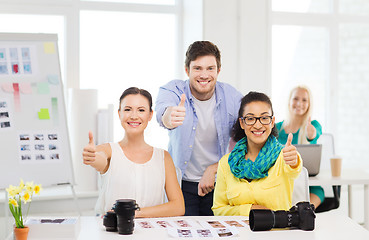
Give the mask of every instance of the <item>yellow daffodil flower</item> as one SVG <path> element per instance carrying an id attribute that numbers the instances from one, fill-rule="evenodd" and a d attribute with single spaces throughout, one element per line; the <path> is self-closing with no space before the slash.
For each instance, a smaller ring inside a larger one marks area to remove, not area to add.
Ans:
<path id="1" fill-rule="evenodd" d="M 6 192 L 7 191 L 9 196 L 12 197 L 13 197 L 18 194 L 17 191 L 17 187 L 16 187 L 12 185 L 10 185 L 9 188 L 6 188 Z"/>
<path id="2" fill-rule="evenodd" d="M 16 227 L 19 228 L 24 228 L 24 224 L 23 220 L 24 220 L 22 208 L 23 204 L 21 204 L 21 200 L 25 204 L 31 202 L 34 193 L 38 194 L 42 190 L 41 185 L 36 185 L 35 186 L 33 182 L 27 182 L 25 185 L 23 180 L 21 178 L 19 186 L 15 186 L 11 185 L 5 190 L 8 192 L 9 198 L 8 203 L 10 211 L 12 214 L 14 218 Z M 26 212 L 28 213 L 28 209 Z"/>
<path id="3" fill-rule="evenodd" d="M 40 194 L 38 193 L 42 190 L 41 183 L 40 185 L 36 185 L 34 186 L 34 190 L 35 194 Z"/>
<path id="4" fill-rule="evenodd" d="M 23 189 L 25 185 L 23 179 L 20 180 L 19 188 Z"/>
<path id="5" fill-rule="evenodd" d="M 9 204 L 13 205 L 14 207 L 18 207 L 18 203 L 14 198 L 10 198 L 9 200 Z"/>
<path id="6" fill-rule="evenodd" d="M 34 190 L 34 185 L 33 181 L 31 182 L 27 182 L 25 187 L 28 192 L 33 192 Z"/>
<path id="7" fill-rule="evenodd" d="M 31 201 L 31 196 L 29 192 L 25 192 L 23 196 L 22 195 L 22 200 L 26 205 L 26 203 Z"/>

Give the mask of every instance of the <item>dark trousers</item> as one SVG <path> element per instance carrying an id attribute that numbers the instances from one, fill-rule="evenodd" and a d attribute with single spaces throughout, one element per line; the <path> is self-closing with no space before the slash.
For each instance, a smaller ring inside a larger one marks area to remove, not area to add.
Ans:
<path id="1" fill-rule="evenodd" d="M 184 198 L 185 204 L 185 216 L 213 216 L 213 212 L 212 212 L 211 208 L 213 204 L 213 195 L 214 191 L 213 191 L 202 197 L 198 195 L 198 182 L 190 182 L 182 180 L 182 190 Z"/>

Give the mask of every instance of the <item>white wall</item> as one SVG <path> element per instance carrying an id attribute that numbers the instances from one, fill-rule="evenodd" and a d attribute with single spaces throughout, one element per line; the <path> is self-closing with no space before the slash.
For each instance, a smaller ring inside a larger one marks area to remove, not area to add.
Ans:
<path id="1" fill-rule="evenodd" d="M 261 91 L 271 95 L 271 84 L 269 79 L 268 54 L 269 49 L 268 36 L 268 16 L 267 18 L 268 5 L 266 0 L 260 0 L 256 1 L 252 0 L 203 0 L 203 39 L 213 41 L 219 48 L 222 55 L 222 68 L 219 80 L 229 83 L 238 88 L 244 95 L 252 90 Z"/>

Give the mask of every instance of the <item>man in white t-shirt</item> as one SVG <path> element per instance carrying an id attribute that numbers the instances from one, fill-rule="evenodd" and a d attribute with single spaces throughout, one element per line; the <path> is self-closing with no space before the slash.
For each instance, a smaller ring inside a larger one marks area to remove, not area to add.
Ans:
<path id="1" fill-rule="evenodd" d="M 218 82 L 217 78 L 221 68 L 220 52 L 216 45 L 208 41 L 197 41 L 190 45 L 186 53 L 185 70 L 189 78 L 188 80 L 174 80 L 161 87 L 156 102 L 156 117 L 160 125 L 168 129 L 170 138 L 168 149 L 176 165 L 182 172 L 182 190 L 185 202 L 185 215 L 199 216 L 204 215 L 214 215 L 211 209 L 213 202 L 213 192 L 218 163 L 221 157 L 227 153 L 231 130 L 238 116 L 240 101 L 243 96 L 240 92 L 227 83 Z"/>

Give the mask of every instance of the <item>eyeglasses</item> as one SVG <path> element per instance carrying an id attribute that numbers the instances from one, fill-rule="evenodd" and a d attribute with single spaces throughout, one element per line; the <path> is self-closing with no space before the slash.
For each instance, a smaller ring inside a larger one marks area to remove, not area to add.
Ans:
<path id="1" fill-rule="evenodd" d="M 246 125 L 253 125 L 255 124 L 257 120 L 259 120 L 261 124 L 266 125 L 270 124 L 272 120 L 273 116 L 267 116 L 255 117 L 247 116 L 245 117 L 241 117 L 241 118 Z"/>

